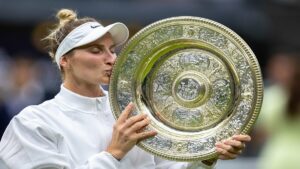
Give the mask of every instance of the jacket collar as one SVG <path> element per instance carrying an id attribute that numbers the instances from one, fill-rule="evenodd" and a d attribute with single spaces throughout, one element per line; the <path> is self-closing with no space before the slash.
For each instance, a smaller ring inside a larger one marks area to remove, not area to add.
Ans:
<path id="1" fill-rule="evenodd" d="M 88 97 L 80 95 L 66 88 L 62 85 L 61 86 L 60 92 L 56 95 L 55 99 L 57 99 L 60 105 L 61 104 L 62 104 L 70 108 L 75 109 L 80 112 L 83 113 L 93 114 L 97 114 L 99 107 L 100 106 L 106 103 L 108 95 L 106 90 L 105 92 L 104 89 L 99 86 L 104 92 L 104 96 L 100 97 Z"/>

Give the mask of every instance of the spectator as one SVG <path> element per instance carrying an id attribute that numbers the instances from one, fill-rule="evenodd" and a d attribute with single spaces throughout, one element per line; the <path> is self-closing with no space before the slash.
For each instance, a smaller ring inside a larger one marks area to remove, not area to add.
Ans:
<path id="1" fill-rule="evenodd" d="M 300 83 L 300 69 L 299 54 L 292 53 L 278 53 L 272 59 L 269 64 L 267 72 L 268 74 L 268 85 L 265 89 L 265 95 L 262 109 L 259 121 L 258 130 L 264 131 L 267 141 L 265 146 L 262 152 L 259 164 L 260 169 L 300 169 L 300 155 L 299 157 L 300 148 L 299 144 L 300 140 L 300 90 L 299 91 Z"/>

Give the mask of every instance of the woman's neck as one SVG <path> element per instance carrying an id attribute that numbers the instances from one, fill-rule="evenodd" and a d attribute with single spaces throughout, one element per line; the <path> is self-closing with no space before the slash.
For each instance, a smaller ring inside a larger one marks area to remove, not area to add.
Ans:
<path id="1" fill-rule="evenodd" d="M 74 83 L 66 81 L 64 83 L 63 81 L 63 86 L 68 89 L 80 95 L 88 97 L 100 97 L 105 95 L 103 91 L 100 87 L 99 85 L 91 85 L 82 83 L 78 84 L 79 83 Z"/>

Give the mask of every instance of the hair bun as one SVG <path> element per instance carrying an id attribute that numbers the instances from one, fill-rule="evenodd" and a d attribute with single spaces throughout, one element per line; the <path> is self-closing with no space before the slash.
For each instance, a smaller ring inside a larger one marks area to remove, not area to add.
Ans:
<path id="1" fill-rule="evenodd" d="M 73 21 L 77 20 L 77 15 L 75 11 L 68 9 L 62 9 L 58 11 L 56 16 L 59 20 L 59 25 L 60 27 L 71 21 Z"/>

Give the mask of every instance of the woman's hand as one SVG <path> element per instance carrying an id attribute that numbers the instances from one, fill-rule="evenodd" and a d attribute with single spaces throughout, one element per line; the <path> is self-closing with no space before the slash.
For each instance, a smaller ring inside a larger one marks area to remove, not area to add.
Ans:
<path id="1" fill-rule="evenodd" d="M 242 151 L 245 147 L 245 142 L 247 142 L 251 141 L 251 137 L 248 135 L 234 135 L 234 136 L 230 138 L 217 143 L 216 144 L 216 151 L 219 153 L 219 157 L 217 158 L 224 160 L 230 159 L 234 159 L 239 155 L 243 152 Z"/>
<path id="2" fill-rule="evenodd" d="M 234 159 L 239 155 L 240 155 L 245 148 L 245 143 L 251 141 L 251 137 L 248 135 L 235 135 L 230 138 L 216 143 L 216 150 L 218 154 L 218 159 L 226 160 L 230 159 Z M 205 160 L 202 162 L 208 165 L 212 165 L 217 159 L 212 159 L 210 160 Z"/>
<path id="3" fill-rule="evenodd" d="M 112 139 L 109 145 L 106 150 L 108 152 L 117 159 L 120 160 L 126 155 L 128 151 L 132 149 L 136 144 L 139 141 L 156 135 L 156 131 L 143 131 L 143 130 L 146 126 L 150 124 L 150 121 L 146 114 L 139 114 L 135 116 L 129 117 L 133 109 L 134 106 L 131 102 L 125 109 L 120 116 L 116 122 L 113 128 Z"/>

